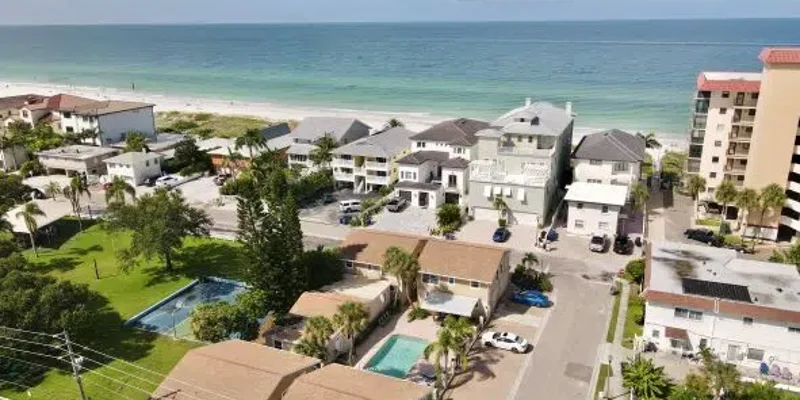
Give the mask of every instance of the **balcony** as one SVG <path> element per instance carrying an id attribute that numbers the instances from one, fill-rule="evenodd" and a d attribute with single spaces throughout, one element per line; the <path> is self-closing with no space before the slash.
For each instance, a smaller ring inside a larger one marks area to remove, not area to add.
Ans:
<path id="1" fill-rule="evenodd" d="M 749 126 L 753 125 L 755 119 L 755 115 L 750 115 L 749 112 L 743 112 L 746 111 L 741 109 L 735 111 L 733 118 L 732 123 L 736 125 Z"/>
<path id="2" fill-rule="evenodd" d="M 350 182 L 354 180 L 354 175 L 351 173 L 335 171 L 334 170 L 333 175 L 334 179 L 338 181 L 346 181 Z"/>
<path id="3" fill-rule="evenodd" d="M 707 122 L 707 117 L 705 116 L 695 116 L 692 120 L 692 128 L 694 129 L 698 129 L 702 130 L 706 128 Z"/>
<path id="4" fill-rule="evenodd" d="M 363 167 L 353 167 L 352 169 L 354 174 L 361 175 L 367 174 L 366 173 L 366 169 Z"/>
<path id="5" fill-rule="evenodd" d="M 733 175 L 729 174 L 725 174 L 723 179 L 731 180 L 729 181 L 733 182 L 734 186 L 738 188 L 744 187 L 744 180 L 742 179 L 743 180 L 738 179 L 738 176 Z"/>
<path id="6" fill-rule="evenodd" d="M 541 157 L 548 157 L 554 151 L 555 147 L 548 149 L 536 149 L 528 147 L 506 146 L 500 146 L 497 150 L 499 155 L 523 155 Z"/>
<path id="7" fill-rule="evenodd" d="M 800 183 L 789 181 L 788 185 L 788 189 L 796 193 L 800 193 Z"/>
<path id="8" fill-rule="evenodd" d="M 793 163 L 791 168 L 791 172 L 793 172 L 799 174 L 800 174 L 800 164 L 795 164 Z"/>
<path id="9" fill-rule="evenodd" d="M 388 169 L 389 164 L 385 162 L 381 163 L 382 162 L 367 161 L 366 163 L 365 161 L 365 166 L 367 169 L 371 169 L 384 170 Z"/>
<path id="10" fill-rule="evenodd" d="M 738 164 L 740 165 L 730 163 L 724 167 L 724 171 L 732 175 L 743 175 L 746 171 L 746 165 L 744 165 Z"/>
<path id="11" fill-rule="evenodd" d="M 388 176 L 368 175 L 366 177 L 366 182 L 370 184 L 374 184 L 387 185 L 389 184 L 389 178 Z"/>
<path id="12" fill-rule="evenodd" d="M 780 223 L 784 225 L 788 226 L 795 230 L 800 231 L 800 221 L 799 221 L 787 216 L 781 216 Z"/>
<path id="13" fill-rule="evenodd" d="M 749 154 L 749 144 L 741 144 L 731 143 L 726 153 L 729 158 L 747 158 Z"/>
<path id="14" fill-rule="evenodd" d="M 690 144 L 688 157 L 691 158 L 701 158 L 703 150 L 703 146 L 701 145 L 691 145 Z"/>
<path id="15" fill-rule="evenodd" d="M 799 155 L 800 155 L 800 145 L 796 145 L 795 147 L 794 145 L 794 154 Z"/>
<path id="16" fill-rule="evenodd" d="M 733 108 L 756 108 L 757 106 L 758 98 L 753 99 L 751 95 L 747 95 L 744 93 L 739 93 L 735 99 L 733 103 Z"/>
<path id="17" fill-rule="evenodd" d="M 331 166 L 335 168 L 336 167 L 344 167 L 351 168 L 355 166 L 354 160 L 352 159 L 347 160 L 349 159 L 334 158 L 332 161 Z"/>

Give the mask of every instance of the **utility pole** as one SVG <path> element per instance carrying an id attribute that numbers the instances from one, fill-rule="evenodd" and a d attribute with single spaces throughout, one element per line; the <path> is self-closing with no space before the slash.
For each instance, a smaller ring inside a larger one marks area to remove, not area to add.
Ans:
<path id="1" fill-rule="evenodd" d="M 72 349 L 71 344 L 67 330 L 63 330 L 63 334 L 68 355 L 73 372 L 74 377 L 78 386 L 82 400 L 88 400 L 84 390 L 80 373 L 80 368 L 79 361 L 76 359 Z"/>

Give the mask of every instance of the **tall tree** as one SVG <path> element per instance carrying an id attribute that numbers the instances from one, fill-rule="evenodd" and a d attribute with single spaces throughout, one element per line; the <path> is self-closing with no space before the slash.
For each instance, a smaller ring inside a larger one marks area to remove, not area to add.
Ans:
<path id="1" fill-rule="evenodd" d="M 497 210 L 499 219 L 504 219 L 508 209 L 508 205 L 500 194 L 494 196 L 492 200 L 492 204 L 493 208 Z"/>
<path id="2" fill-rule="evenodd" d="M 0 209 L 9 209 L 14 207 L 15 205 L 26 202 L 26 201 L 32 190 L 32 188 L 23 183 L 23 177 L 16 174 L 8 174 L 0 171 Z"/>
<path id="3" fill-rule="evenodd" d="M 623 380 L 623 387 L 631 389 L 637 399 L 648 400 L 652 400 L 663 399 L 668 394 L 670 386 L 669 379 L 665 373 L 663 367 L 656 367 L 652 360 L 641 357 L 638 357 L 634 360 L 628 359 L 627 367 L 622 370 Z"/>
<path id="4" fill-rule="evenodd" d="M 704 178 L 700 176 L 695 174 L 690 174 L 685 183 L 685 188 L 692 198 L 693 202 L 693 207 L 692 216 L 696 215 L 697 209 L 697 203 L 700 193 L 706 191 L 706 182 Z"/>
<path id="5" fill-rule="evenodd" d="M 718 359 L 708 348 L 701 350 L 701 356 L 703 363 L 701 370 L 701 374 L 709 384 L 714 400 L 718 400 L 722 399 L 724 394 L 730 393 L 734 393 L 741 388 L 740 374 L 735 365 L 724 362 Z"/>
<path id="6" fill-rule="evenodd" d="M 136 199 L 136 192 L 134 187 L 123 178 L 119 176 L 114 176 L 105 194 L 105 199 L 106 203 L 116 202 L 124 204 L 126 201 L 126 196 L 130 196 L 132 199 Z"/>
<path id="7" fill-rule="evenodd" d="M 247 148 L 249 152 L 249 157 L 252 162 L 254 155 L 254 149 L 264 148 L 267 144 L 267 139 L 261 135 L 260 129 L 248 129 L 243 135 L 236 138 L 235 142 L 235 146 L 237 150 L 243 148 Z"/>
<path id="8" fill-rule="evenodd" d="M 62 190 L 60 184 L 54 181 L 50 181 L 45 185 L 44 190 L 45 195 L 49 197 L 54 200 L 55 200 L 57 195 L 61 193 Z"/>
<path id="9" fill-rule="evenodd" d="M 745 188 L 738 193 L 735 203 L 738 209 L 739 226 L 737 229 L 742 228 L 743 223 L 746 223 L 745 214 L 757 209 L 759 202 L 758 192 L 756 190 L 749 188 Z M 744 239 L 744 233 L 745 229 L 742 229 L 742 236 Z"/>
<path id="10" fill-rule="evenodd" d="M 190 138 L 182 141 L 176 145 L 174 157 L 169 163 L 184 176 L 191 174 L 205 172 L 211 170 L 213 166 L 210 156 L 205 152 L 201 151 L 198 147 L 194 139 Z"/>
<path id="11" fill-rule="evenodd" d="M 406 297 L 408 304 L 412 304 L 413 300 L 411 294 L 416 283 L 419 270 L 419 265 L 417 259 L 410 253 L 396 246 L 392 246 L 388 248 L 383 256 L 383 271 L 394 276 L 398 283 L 400 290 Z"/>
<path id="12" fill-rule="evenodd" d="M 212 303 L 200 304 L 191 312 L 191 326 L 194 336 L 199 340 L 215 343 L 227 340 L 236 335 L 243 340 L 253 340 L 257 334 L 258 324 L 256 319 L 249 317 L 238 305 L 222 301 Z"/>
<path id="13" fill-rule="evenodd" d="M 329 357 L 328 346 L 330 339 L 334 332 L 333 324 L 326 317 L 320 316 L 309 317 L 304 323 L 301 338 L 299 342 L 293 346 L 292 350 L 296 353 L 317 358 L 326 362 Z"/>
<path id="14" fill-rule="evenodd" d="M 149 151 L 146 142 L 146 138 L 144 134 L 140 132 L 132 132 L 128 134 L 126 139 L 125 152 L 140 152 Z"/>
<path id="15" fill-rule="evenodd" d="M 450 365 L 450 361 L 454 354 L 454 349 L 460 345 L 460 341 L 453 330 L 448 328 L 449 324 L 445 324 L 438 330 L 436 340 L 428 344 L 424 350 L 423 354 L 426 359 L 432 361 L 439 382 L 439 386 L 443 388 L 444 384 L 447 380 L 451 370 Z"/>
<path id="16" fill-rule="evenodd" d="M 63 196 L 70 201 L 71 205 L 79 224 L 79 228 L 82 232 L 82 221 L 80 215 L 82 197 L 84 194 L 91 198 L 91 194 L 83 178 L 79 175 L 74 175 L 70 181 L 69 185 L 62 189 Z"/>
<path id="17" fill-rule="evenodd" d="M 316 147 L 310 152 L 309 157 L 313 165 L 325 168 L 329 167 L 333 157 L 332 152 L 338 145 L 335 139 L 331 136 L 330 132 L 326 134 L 315 142 Z"/>
<path id="18" fill-rule="evenodd" d="M 158 256 L 165 264 L 165 270 L 170 273 L 173 269 L 173 259 L 175 254 L 183 245 L 184 239 L 190 236 L 208 236 L 211 221 L 204 211 L 190 206 L 179 191 L 169 191 L 163 188 L 158 188 L 151 194 L 144 195 L 135 203 L 130 205 L 118 203 L 112 203 L 109 207 L 108 222 L 113 227 L 128 229 L 132 231 L 131 245 L 128 249 L 120 251 L 119 256 L 124 270 L 132 268 L 140 258 L 146 261 Z"/>
<path id="19" fill-rule="evenodd" d="M 443 328 L 449 330 L 453 340 L 453 345 L 451 349 L 455 363 L 454 362 L 454 367 L 465 367 L 468 361 L 467 356 L 468 346 L 472 337 L 475 332 L 475 328 L 468 318 L 462 317 L 457 318 L 452 316 L 448 316 L 443 323 Z"/>
<path id="20" fill-rule="evenodd" d="M 646 239 L 648 236 L 648 225 L 649 227 L 648 216 L 647 203 L 649 199 L 649 191 L 645 185 L 637 181 L 631 188 L 632 205 L 634 211 L 642 211 L 645 222 L 644 227 L 645 230 L 644 235 Z"/>
<path id="21" fill-rule="evenodd" d="M 335 328 L 339 330 L 349 343 L 348 360 L 348 364 L 352 365 L 355 348 L 355 337 L 365 329 L 369 318 L 369 312 L 362 302 L 346 302 L 338 307 L 337 313 L 333 316 L 333 324 Z"/>
<path id="22" fill-rule="evenodd" d="M 727 219 L 727 213 L 728 205 L 734 202 L 738 196 L 738 192 L 734 183 L 731 179 L 723 179 L 722 183 L 719 185 L 715 191 L 715 200 L 719 203 L 723 205 L 722 212 L 722 218 L 723 220 Z"/>
<path id="23" fill-rule="evenodd" d="M 38 229 L 38 223 L 35 217 L 46 216 L 36 202 L 30 202 L 25 204 L 21 210 L 15 216 L 22 219 L 29 233 L 31 244 L 35 254 L 38 258 L 38 251 L 36 245 L 35 236 Z"/>
<path id="24" fill-rule="evenodd" d="M 661 144 L 657 139 L 655 132 L 650 132 L 646 134 L 642 134 L 642 133 L 638 131 L 636 135 L 644 140 L 646 148 L 655 149 L 661 148 Z"/>
<path id="25" fill-rule="evenodd" d="M 683 152 L 666 151 L 660 161 L 661 179 L 670 182 L 678 182 L 682 176 L 685 169 L 687 154 Z"/>
<path id="26" fill-rule="evenodd" d="M 767 211 L 775 212 L 779 212 L 785 203 L 787 198 L 784 188 L 777 184 L 772 183 L 768 185 L 761 190 L 758 197 L 759 226 L 758 235 L 761 240 L 761 229 L 763 225 L 763 221 Z"/>

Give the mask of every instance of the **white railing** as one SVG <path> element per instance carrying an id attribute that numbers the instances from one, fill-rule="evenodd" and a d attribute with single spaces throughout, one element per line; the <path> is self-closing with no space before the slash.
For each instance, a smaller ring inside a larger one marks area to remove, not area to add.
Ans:
<path id="1" fill-rule="evenodd" d="M 367 175 L 366 180 L 367 183 L 376 184 L 388 185 L 389 181 L 388 176 Z"/>
<path id="2" fill-rule="evenodd" d="M 333 167 L 353 167 L 354 165 L 354 160 L 351 159 L 349 160 L 337 158 L 334 158 L 331 163 Z"/>
<path id="3" fill-rule="evenodd" d="M 335 180 L 348 181 L 352 181 L 354 175 L 351 173 L 335 172 L 334 171 L 333 176 Z"/>
<path id="4" fill-rule="evenodd" d="M 366 168 L 371 169 L 378 169 L 383 170 L 387 168 L 388 167 L 388 163 L 383 163 L 367 161 L 365 164 Z"/>

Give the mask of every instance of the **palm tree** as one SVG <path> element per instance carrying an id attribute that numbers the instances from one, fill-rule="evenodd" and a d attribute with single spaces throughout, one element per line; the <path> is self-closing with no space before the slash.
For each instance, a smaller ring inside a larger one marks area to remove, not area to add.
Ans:
<path id="1" fill-rule="evenodd" d="M 35 236 L 36 232 L 38 229 L 38 223 L 36 220 L 36 216 L 44 216 L 46 215 L 35 202 L 27 202 L 24 206 L 16 215 L 17 218 L 22 218 L 29 233 L 32 247 L 36 256 L 38 257 L 38 251 L 36 247 Z"/>
<path id="2" fill-rule="evenodd" d="M 396 278 L 400 287 L 400 291 L 405 294 L 409 304 L 413 303 L 411 296 L 414 284 L 416 283 L 419 270 L 419 265 L 417 259 L 411 254 L 400 248 L 395 246 L 390 246 L 386 251 L 383 257 L 383 263 L 382 267 L 384 272 L 391 274 Z"/>
<path id="3" fill-rule="evenodd" d="M 662 147 L 659 141 L 658 141 L 654 132 L 652 132 L 645 134 L 640 133 L 642 132 L 637 132 L 637 136 L 643 139 L 647 148 L 653 149 L 657 149 Z"/>
<path id="4" fill-rule="evenodd" d="M 692 215 L 694 216 L 696 212 L 697 208 L 697 201 L 700 193 L 706 191 L 706 182 L 704 178 L 695 174 L 693 174 L 688 176 L 686 183 L 686 189 L 692 198 L 693 202 L 693 210 Z"/>
<path id="5" fill-rule="evenodd" d="M 723 221 L 727 219 L 727 211 L 728 205 L 734 202 L 738 196 L 738 192 L 733 181 L 730 179 L 723 179 L 722 183 L 719 185 L 715 191 L 715 200 L 723 205 L 722 212 L 722 219 Z"/>
<path id="6" fill-rule="evenodd" d="M 5 158 L 6 163 L 10 160 L 12 164 L 11 169 L 15 171 L 18 167 L 17 162 L 17 154 L 18 150 L 17 147 L 21 145 L 21 141 L 14 135 L 9 135 L 0 133 L 0 152 L 4 152 L 5 150 L 10 149 L 13 156 Z"/>
<path id="7" fill-rule="evenodd" d="M 114 176 L 105 194 L 106 203 L 109 204 L 113 201 L 121 204 L 125 204 L 127 195 L 135 199 L 136 195 L 135 188 L 123 178 L 119 176 Z"/>
<path id="8" fill-rule="evenodd" d="M 332 137 L 330 133 L 325 133 L 325 135 L 315 142 L 316 148 L 310 152 L 309 157 L 313 164 L 313 165 L 326 167 L 330 165 L 333 157 L 332 151 L 338 146 L 336 140 Z"/>
<path id="9" fill-rule="evenodd" d="M 4 232 L 3 231 L 11 233 L 13 232 L 13 227 L 11 223 L 5 218 L 6 210 L 2 208 L 0 208 L 0 232 Z"/>
<path id="10" fill-rule="evenodd" d="M 709 382 L 712 393 L 715 400 L 719 400 L 725 394 L 737 391 L 740 385 L 740 373 L 734 365 L 719 360 L 717 356 L 708 350 L 700 351 L 703 364 L 701 371 L 702 376 Z"/>
<path id="11" fill-rule="evenodd" d="M 340 331 L 349 342 L 348 360 L 348 364 L 352 364 L 352 361 L 355 349 L 355 337 L 366 328 L 367 323 L 369 319 L 369 312 L 363 304 L 358 302 L 346 302 L 338 307 L 337 313 L 333 317 L 333 326 Z"/>
<path id="12" fill-rule="evenodd" d="M 328 356 L 328 344 L 334 332 L 333 326 L 330 320 L 322 316 L 316 316 L 308 318 L 304 323 L 301 340 L 292 347 L 294 352 L 323 360 L 327 360 Z"/>
<path id="13" fill-rule="evenodd" d="M 748 214 L 757 208 L 759 202 L 758 193 L 756 190 L 750 188 L 746 188 L 739 192 L 735 200 L 735 204 L 738 208 L 739 226 L 737 229 L 741 229 L 743 223 L 747 223 L 744 217 L 746 211 Z M 742 238 L 744 238 L 744 228 L 742 231 Z"/>
<path id="14" fill-rule="evenodd" d="M 447 379 L 447 374 L 449 374 L 449 361 L 452 349 L 457 345 L 457 339 L 451 330 L 443 326 L 438 330 L 436 340 L 428 344 L 424 350 L 424 358 L 433 362 L 437 377 L 440 383 L 440 387 L 444 388 L 444 383 Z"/>
<path id="15" fill-rule="evenodd" d="M 523 265 L 530 268 L 531 266 L 535 265 L 539 265 L 539 260 L 537 256 L 533 253 L 531 252 L 526 252 L 521 260 Z"/>
<path id="16" fill-rule="evenodd" d="M 79 228 L 82 232 L 82 222 L 80 217 L 81 203 L 81 197 L 84 193 L 91 198 L 91 195 L 86 184 L 80 175 L 74 175 L 71 180 L 69 186 L 63 188 L 62 192 L 65 198 L 69 200 L 79 223 Z"/>
<path id="17" fill-rule="evenodd" d="M 652 360 L 640 357 L 638 357 L 634 360 L 628 359 L 628 365 L 622 370 L 623 380 L 623 386 L 630 389 L 638 399 L 649 400 L 663 399 L 667 394 L 670 387 L 669 379 L 664 372 L 664 367 L 656 367 Z"/>
<path id="18" fill-rule="evenodd" d="M 443 325 L 443 329 L 449 330 L 453 340 L 453 346 L 451 349 L 455 363 L 454 367 L 464 367 L 467 363 L 467 347 L 475 331 L 475 328 L 469 319 L 462 317 L 456 318 L 451 315 L 445 318 Z"/>
<path id="19" fill-rule="evenodd" d="M 54 200 L 59 193 L 61 193 L 61 187 L 58 183 L 54 181 L 50 181 L 45 185 L 44 190 L 45 194 L 50 197 Z"/>
<path id="20" fill-rule="evenodd" d="M 763 224 L 764 217 L 767 211 L 778 211 L 785 204 L 787 197 L 783 187 L 774 183 L 768 185 L 761 190 L 758 197 L 758 204 L 757 208 L 759 212 L 759 238 L 761 238 L 761 227 Z"/>
<path id="21" fill-rule="evenodd" d="M 498 209 L 499 220 L 503 220 L 508 210 L 508 205 L 504 200 L 501 195 L 494 195 L 492 202 L 493 208 Z"/>
<path id="22" fill-rule="evenodd" d="M 141 152 L 149 150 L 146 144 L 146 139 L 145 135 L 139 132 L 132 132 L 127 137 L 124 152 Z"/>
<path id="23" fill-rule="evenodd" d="M 383 131 L 393 128 L 398 127 L 404 127 L 404 123 L 398 119 L 396 118 L 391 118 L 386 122 L 384 126 Z"/>
<path id="24" fill-rule="evenodd" d="M 253 149 L 256 149 L 266 147 L 267 143 L 267 139 L 262 136 L 259 129 L 249 129 L 241 136 L 236 138 L 235 142 L 235 146 L 236 150 L 247 147 L 249 151 L 249 157 L 252 162 L 254 155 Z"/>

